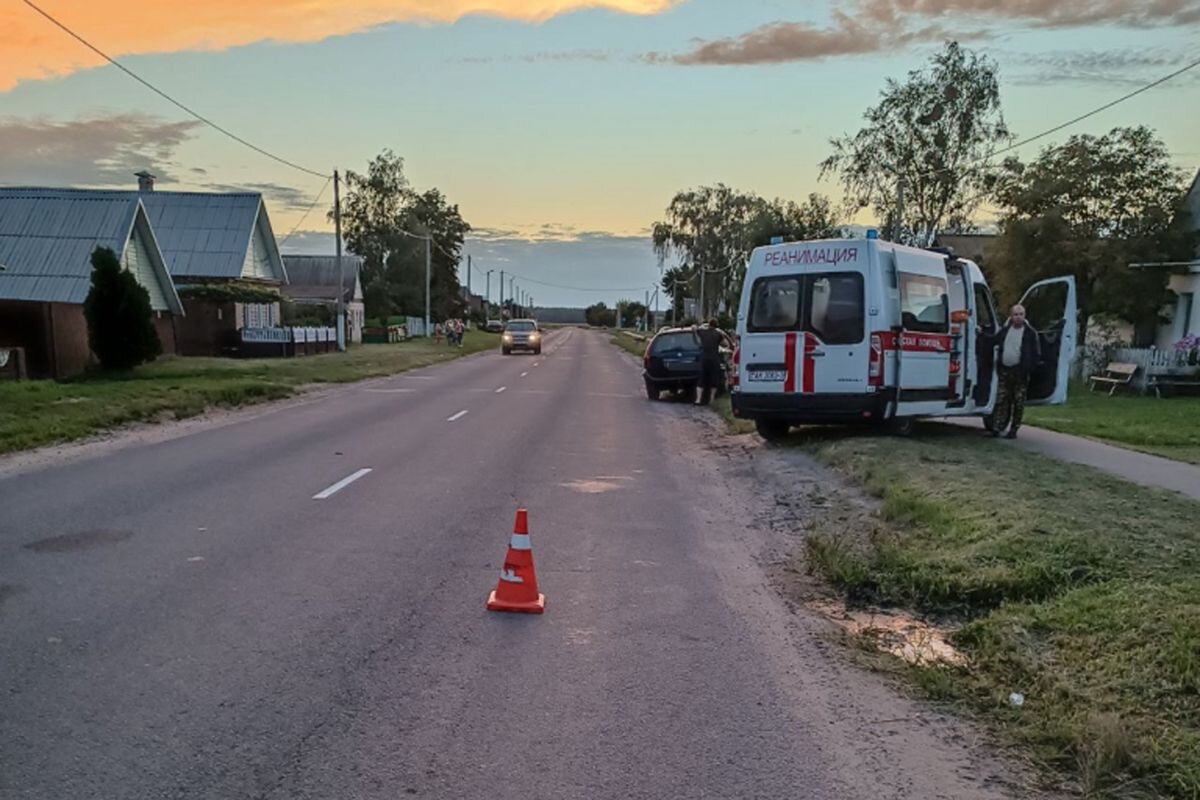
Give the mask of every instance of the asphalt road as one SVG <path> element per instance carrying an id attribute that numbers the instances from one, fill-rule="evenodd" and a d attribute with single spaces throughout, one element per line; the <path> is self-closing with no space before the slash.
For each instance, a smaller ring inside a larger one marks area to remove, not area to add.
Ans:
<path id="1" fill-rule="evenodd" d="M 487 354 L 342 390 L 168 441 L 126 449 L 0 479 L 0 798 L 92 798 L 763 798 L 992 797 L 960 750 L 911 726 L 883 743 L 857 732 L 871 714 L 885 727 L 912 709 L 874 679 L 832 674 L 814 639 L 799 636 L 744 540 L 728 535 L 737 504 L 706 486 L 705 454 L 678 432 L 689 409 L 644 400 L 635 363 L 597 333 L 568 330 L 552 334 L 542 357 Z M 486 613 L 518 504 L 527 505 L 546 616 L 529 617 Z"/>

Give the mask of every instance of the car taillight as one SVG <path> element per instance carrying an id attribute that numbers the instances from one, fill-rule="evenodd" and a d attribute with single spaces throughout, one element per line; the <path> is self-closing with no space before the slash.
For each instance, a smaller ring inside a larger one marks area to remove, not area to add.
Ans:
<path id="1" fill-rule="evenodd" d="M 650 363 L 650 355 L 651 345 L 648 345 L 644 352 L 643 359 L 644 367 L 649 367 Z"/>
<path id="2" fill-rule="evenodd" d="M 873 333 L 870 338 L 869 379 L 869 385 L 879 387 L 883 385 L 884 372 L 883 347 L 883 340 L 881 335 L 877 333 Z"/>

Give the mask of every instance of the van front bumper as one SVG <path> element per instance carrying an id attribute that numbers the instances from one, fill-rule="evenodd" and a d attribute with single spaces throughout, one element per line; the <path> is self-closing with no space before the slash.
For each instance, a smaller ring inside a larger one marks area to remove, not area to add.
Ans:
<path id="1" fill-rule="evenodd" d="M 883 421 L 891 397 L 890 393 L 882 392 L 871 394 L 827 394 L 815 395 L 793 394 L 758 394 L 738 392 L 731 395 L 734 417 L 753 420 L 761 419 L 786 421 L 792 424 L 812 424 L 828 422 Z"/>

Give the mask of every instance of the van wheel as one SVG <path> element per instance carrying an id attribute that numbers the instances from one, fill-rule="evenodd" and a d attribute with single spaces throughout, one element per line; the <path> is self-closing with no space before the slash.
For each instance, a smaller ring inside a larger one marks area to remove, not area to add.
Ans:
<path id="1" fill-rule="evenodd" d="M 982 417 L 983 425 L 986 431 L 991 432 L 994 430 L 995 419 L 994 414 L 987 414 Z"/>
<path id="2" fill-rule="evenodd" d="M 915 417 L 893 417 L 887 424 L 888 431 L 893 435 L 906 438 L 912 436 L 915 428 Z"/>
<path id="3" fill-rule="evenodd" d="M 652 401 L 657 401 L 660 397 L 660 390 L 655 387 L 650 381 L 646 381 L 645 386 L 647 398 Z"/>
<path id="4" fill-rule="evenodd" d="M 777 441 L 786 437 L 790 430 L 790 425 L 786 422 L 778 420 L 756 419 L 755 424 L 756 430 L 761 437 L 767 441 Z"/>

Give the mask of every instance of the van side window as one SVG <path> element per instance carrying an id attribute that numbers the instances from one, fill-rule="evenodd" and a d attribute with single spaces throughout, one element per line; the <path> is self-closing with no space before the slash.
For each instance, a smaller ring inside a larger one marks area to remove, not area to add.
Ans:
<path id="1" fill-rule="evenodd" d="M 750 317 L 747 329 L 750 332 L 767 332 L 796 330 L 799 322 L 801 282 L 798 276 L 788 277 L 768 277 L 758 279 L 753 286 L 750 307 Z"/>
<path id="2" fill-rule="evenodd" d="M 857 344 L 863 341 L 865 335 L 863 291 L 863 279 L 860 273 L 833 273 L 807 277 L 808 298 L 805 329 L 817 335 L 824 344 L 841 345 Z"/>
<path id="3" fill-rule="evenodd" d="M 905 330 L 915 332 L 938 333 L 949 333 L 948 302 L 946 283 L 944 279 L 906 273 L 900 273 L 900 284 L 902 323 Z"/>
<path id="4" fill-rule="evenodd" d="M 978 323 L 984 332 L 993 333 L 997 331 L 996 314 L 994 304 L 991 293 L 987 286 L 981 283 L 975 283 L 974 288 L 975 303 Z"/>

